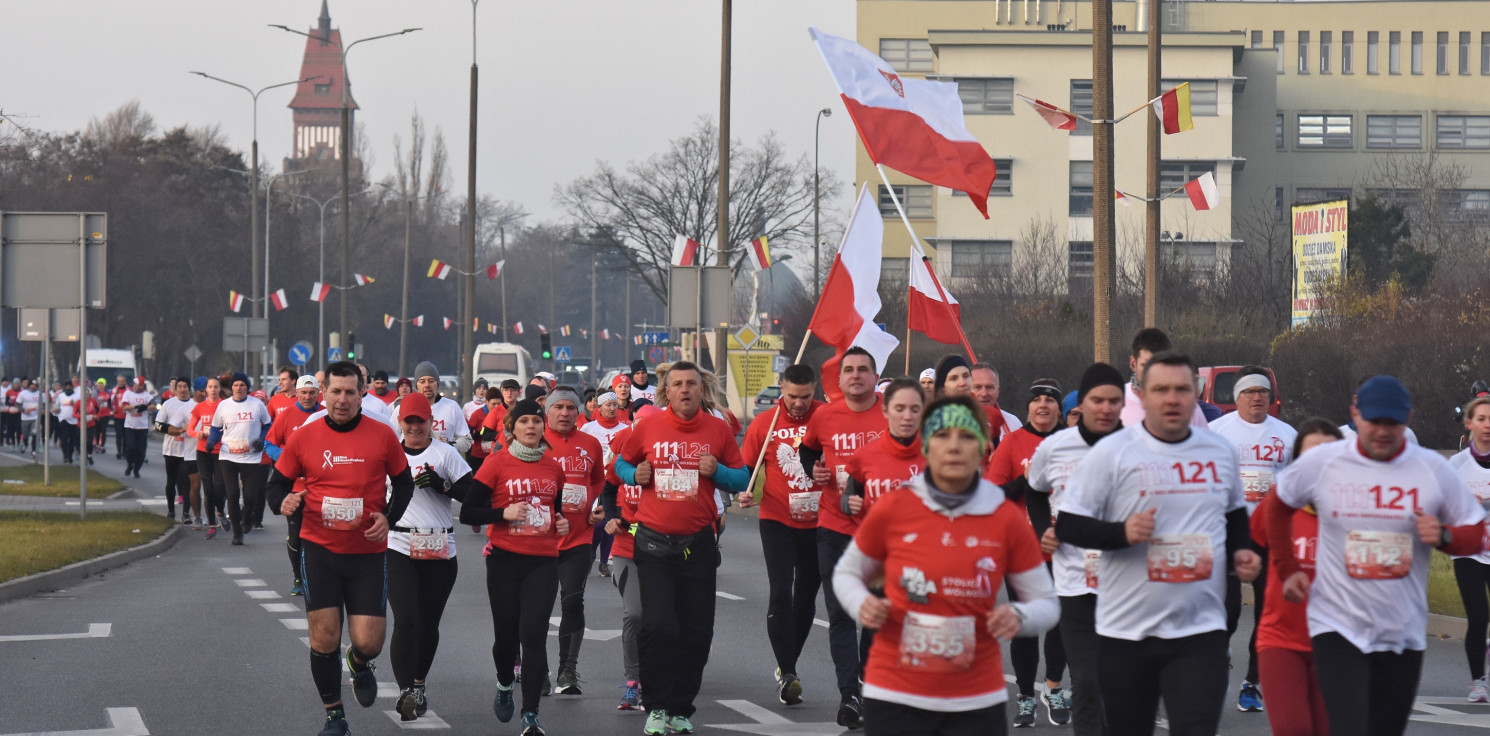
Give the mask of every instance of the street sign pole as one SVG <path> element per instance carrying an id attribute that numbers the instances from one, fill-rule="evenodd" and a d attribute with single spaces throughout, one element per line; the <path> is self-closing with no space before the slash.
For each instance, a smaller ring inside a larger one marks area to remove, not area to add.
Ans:
<path id="1" fill-rule="evenodd" d="M 80 384 L 75 390 L 79 399 L 75 411 L 79 429 L 79 449 L 82 454 L 79 464 L 80 502 L 80 520 L 86 520 L 87 492 L 87 472 L 89 455 L 91 448 L 88 438 L 87 403 L 90 391 L 86 361 L 87 332 L 86 327 L 86 315 L 88 306 L 87 289 L 87 255 L 88 235 L 86 217 L 80 214 L 77 218 L 78 226 L 79 269 L 79 369 Z"/>

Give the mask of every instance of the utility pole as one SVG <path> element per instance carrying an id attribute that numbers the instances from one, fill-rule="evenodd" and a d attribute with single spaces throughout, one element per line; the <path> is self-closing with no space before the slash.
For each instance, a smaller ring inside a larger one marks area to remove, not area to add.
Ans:
<path id="1" fill-rule="evenodd" d="M 1113 340 L 1113 327 L 1110 313 L 1115 283 L 1114 214 L 1113 136 L 1112 55 L 1112 0 L 1092 0 L 1093 52 L 1093 240 L 1094 258 L 1093 288 L 1094 308 L 1094 361 L 1110 363 Z"/>
<path id="2" fill-rule="evenodd" d="M 508 333 L 509 327 L 507 312 L 506 270 L 505 261 L 506 257 L 505 222 L 499 229 L 499 237 L 501 253 L 501 259 L 504 263 L 503 271 L 500 275 L 501 281 L 500 289 L 501 299 L 501 313 L 503 342 L 510 342 L 510 338 Z"/>
<path id="3" fill-rule="evenodd" d="M 1161 223 L 1160 181 L 1161 165 L 1161 125 L 1157 115 L 1147 114 L 1147 201 L 1145 205 L 1144 308 L 1144 327 L 1156 327 L 1159 292 L 1159 239 Z M 1161 0 L 1148 0 L 1148 70 L 1147 89 L 1148 99 L 1156 99 L 1160 94 L 1162 70 L 1161 57 L 1162 49 Z"/>
<path id="4" fill-rule="evenodd" d="M 722 0 L 720 92 L 718 220 L 716 263 L 729 269 L 732 255 L 729 235 L 729 215 L 730 193 L 729 181 L 730 161 L 731 57 L 732 31 L 732 0 Z M 711 357 L 722 387 L 728 396 L 728 347 L 724 333 L 711 325 L 716 337 Z M 725 319 L 729 320 L 732 309 L 733 278 L 728 281 Z M 702 272 L 700 271 L 699 291 L 702 295 Z M 699 339 L 704 338 L 701 329 Z M 700 304 L 700 324 L 702 319 Z"/>
<path id="5" fill-rule="evenodd" d="M 404 377 L 408 375 L 406 370 L 408 326 L 409 278 L 411 252 L 412 220 L 414 205 L 414 197 L 410 196 L 406 200 L 406 225 L 402 279 L 402 295 L 400 319 L 400 335 L 398 369 L 398 377 Z"/>
<path id="6" fill-rule="evenodd" d="M 465 246 L 466 262 L 463 283 L 464 297 L 462 317 L 464 325 L 459 364 L 461 390 L 473 392 L 472 362 L 474 351 L 474 307 L 473 309 L 477 204 L 476 198 L 478 90 L 477 41 L 476 13 L 479 0 L 472 0 L 472 61 L 470 70 L 467 205 L 469 220 Z M 505 312 L 503 318 L 505 332 Z"/>
<path id="7" fill-rule="evenodd" d="M 590 343 L 591 369 L 594 373 L 594 378 L 598 386 L 600 365 L 598 351 L 598 328 L 597 324 L 598 318 L 597 305 L 598 299 L 597 268 L 598 258 L 591 257 L 591 294 Z"/>

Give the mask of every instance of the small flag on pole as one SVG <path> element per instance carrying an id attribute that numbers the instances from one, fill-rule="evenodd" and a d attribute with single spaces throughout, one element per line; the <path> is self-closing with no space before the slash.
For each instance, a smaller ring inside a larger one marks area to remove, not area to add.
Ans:
<path id="1" fill-rule="evenodd" d="M 1207 171 L 1199 177 L 1186 183 L 1184 188 L 1193 206 L 1199 211 L 1210 210 L 1219 204 L 1219 193 L 1212 172 Z"/>
<path id="2" fill-rule="evenodd" d="M 501 270 L 505 263 L 505 260 L 501 260 L 487 267 L 487 275 L 490 280 L 495 280 L 500 275 Z"/>
<path id="3" fill-rule="evenodd" d="M 488 323 L 487 327 L 489 333 L 494 334 L 498 333 L 498 326 L 493 323 Z"/>
<path id="4" fill-rule="evenodd" d="M 1162 124 L 1163 131 L 1166 135 L 1178 133 L 1194 129 L 1191 113 L 1191 99 L 1189 82 L 1185 82 L 1164 93 L 1153 101 L 1152 108 Z"/>
<path id="5" fill-rule="evenodd" d="M 354 273 L 354 278 L 358 286 L 368 285 L 369 284 L 374 283 L 375 279 L 369 276 L 357 273 Z"/>
<path id="6" fill-rule="evenodd" d="M 767 237 L 763 235 L 751 241 L 749 251 L 751 258 L 751 262 L 757 271 L 771 268 L 772 262 Z"/>
<path id="7" fill-rule="evenodd" d="M 479 331 L 480 323 L 479 318 L 473 317 L 472 325 L 473 327 L 473 332 Z"/>
<path id="8" fill-rule="evenodd" d="M 1131 199 L 1129 197 L 1119 190 L 1115 190 L 1115 199 L 1117 203 L 1126 207 L 1131 206 Z"/>
<path id="9" fill-rule="evenodd" d="M 639 346 L 643 344 L 643 339 L 641 335 L 637 335 L 633 337 L 634 344 Z"/>
<path id="10" fill-rule="evenodd" d="M 408 321 L 411 325 L 418 327 L 422 327 L 424 323 L 424 315 L 420 315 Z"/>
<path id="11" fill-rule="evenodd" d="M 571 329 L 569 325 L 565 325 L 560 328 L 560 335 L 564 337 L 568 337 L 571 333 Z"/>
<path id="12" fill-rule="evenodd" d="M 524 331 L 522 323 L 520 322 L 515 323 L 513 327 L 513 333 L 516 335 L 522 335 Z"/>
<path id="13" fill-rule="evenodd" d="M 271 302 L 277 311 L 283 311 L 287 306 L 287 297 L 283 288 L 277 290 L 270 295 Z"/>
<path id="14" fill-rule="evenodd" d="M 391 328 L 397 320 L 391 315 L 385 313 L 384 317 L 384 321 L 385 329 L 391 329 Z"/>
<path id="15" fill-rule="evenodd" d="M 580 328 L 580 332 L 583 338 L 588 339 L 589 334 L 587 329 L 583 328 Z"/>
<path id="16" fill-rule="evenodd" d="M 1053 129 L 1071 131 L 1076 129 L 1076 116 L 1072 113 L 1042 100 L 1027 97 L 1022 95 L 1015 95 L 1030 105 Z"/>
<path id="17" fill-rule="evenodd" d="M 545 326 L 540 323 L 538 327 L 540 334 L 547 334 L 548 330 Z"/>
<path id="18" fill-rule="evenodd" d="M 230 290 L 229 298 L 230 308 L 234 313 L 239 312 L 244 302 L 244 294 Z"/>
<path id="19" fill-rule="evenodd" d="M 451 270 L 451 266 L 437 259 L 433 259 L 431 264 L 427 272 L 427 277 L 435 278 L 443 280 L 448 276 Z"/>
<path id="20" fill-rule="evenodd" d="M 452 320 L 447 317 L 443 318 L 444 328 L 447 332 L 449 330 L 452 324 Z"/>
<path id="21" fill-rule="evenodd" d="M 610 334 L 608 329 L 602 329 L 600 336 L 602 340 L 610 340 Z"/>
<path id="22" fill-rule="evenodd" d="M 324 302 L 328 295 L 331 289 L 331 285 L 320 282 L 314 282 L 310 296 L 310 300 L 319 303 Z"/>
<path id="23" fill-rule="evenodd" d="M 677 235 L 674 240 L 671 261 L 672 265 L 683 266 L 695 266 L 700 246 L 698 242 L 683 235 Z"/>

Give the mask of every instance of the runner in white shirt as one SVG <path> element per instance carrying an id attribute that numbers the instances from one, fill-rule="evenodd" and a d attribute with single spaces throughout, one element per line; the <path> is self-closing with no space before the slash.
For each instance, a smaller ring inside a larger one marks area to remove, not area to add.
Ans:
<path id="1" fill-rule="evenodd" d="M 1468 698 L 1469 702 L 1490 702 L 1485 673 L 1486 633 L 1490 625 L 1490 603 L 1485 594 L 1490 585 L 1490 551 L 1471 556 L 1456 556 L 1453 561 L 1455 575 L 1468 618 L 1464 643 L 1472 681 Z M 1469 433 L 1469 446 L 1449 459 L 1449 464 L 1466 484 L 1483 508 L 1490 504 L 1490 396 L 1479 396 L 1468 403 L 1463 409 L 1464 423 Z"/>
<path id="2" fill-rule="evenodd" d="M 631 394 L 630 398 L 632 402 L 643 399 L 655 404 L 657 399 L 657 387 L 648 383 L 650 377 L 644 361 L 638 359 L 631 362 L 630 367 Z"/>
<path id="3" fill-rule="evenodd" d="M 148 411 L 154 400 L 147 388 L 143 377 L 136 377 L 134 384 L 121 395 L 119 400 L 124 412 L 124 437 L 126 468 L 126 476 L 132 473 L 139 479 L 139 471 L 144 462 L 150 419 Z"/>
<path id="4" fill-rule="evenodd" d="M 264 475 L 259 469 L 263 454 L 264 438 L 272 421 L 264 403 L 248 394 L 248 377 L 242 373 L 234 373 L 231 380 L 231 395 L 219 403 L 212 421 L 212 427 L 207 447 L 220 446 L 218 464 L 225 487 L 229 513 L 233 527 L 233 545 L 243 545 L 242 534 L 255 528 L 255 520 L 248 518 L 247 511 L 262 505 L 259 500 L 264 492 Z"/>
<path id="5" fill-rule="evenodd" d="M 1145 416 L 1141 398 L 1135 388 L 1142 375 L 1144 367 L 1155 354 L 1172 350 L 1170 340 L 1164 332 L 1155 328 L 1145 328 L 1137 333 L 1132 342 L 1129 368 L 1135 379 L 1125 387 L 1125 402 L 1121 419 L 1125 427 L 1138 426 Z M 1205 427 L 1209 424 L 1197 403 L 1190 420 L 1192 426 Z"/>
<path id="6" fill-rule="evenodd" d="M 1186 355 L 1160 352 L 1140 372 L 1145 417 L 1139 425 L 1128 427 L 1099 442 L 1078 465 L 1059 505 L 1057 537 L 1080 547 L 1104 550 L 1099 564 L 1096 627 L 1100 641 L 1099 674 L 1108 728 L 1113 734 L 1152 734 L 1161 695 L 1168 715 L 1171 734 L 1215 734 L 1227 688 L 1228 642 L 1224 601 L 1225 575 L 1233 565 L 1243 580 L 1250 580 L 1260 568 L 1260 558 L 1251 548 L 1241 484 L 1234 452 L 1221 436 L 1189 424 L 1198 395 L 1194 365 Z"/>
<path id="7" fill-rule="evenodd" d="M 462 412 L 465 416 L 469 416 L 473 412 L 486 406 L 486 396 L 489 389 L 489 384 L 487 380 L 483 378 L 477 378 L 473 385 L 473 399 L 462 405 Z"/>
<path id="8" fill-rule="evenodd" d="M 1450 554 L 1471 555 L 1482 551 L 1485 513 L 1461 478 L 1438 453 L 1405 442 L 1404 431 L 1412 413 L 1410 393 L 1392 376 L 1377 376 L 1361 384 L 1350 412 L 1359 437 L 1316 447 L 1278 476 L 1277 504 L 1269 504 L 1268 529 L 1271 562 L 1284 578 L 1283 595 L 1292 603 L 1308 599 L 1307 614 L 1316 672 L 1332 732 L 1343 734 L 1399 734 L 1405 729 L 1416 697 L 1426 640 L 1428 559 L 1435 548 Z M 1312 502 L 1318 513 L 1319 530 L 1314 583 L 1300 569 L 1290 542 L 1294 511 Z"/>
<path id="9" fill-rule="evenodd" d="M 620 407 L 620 398 L 615 392 L 605 392 L 596 397 L 596 411 L 595 418 L 580 427 L 580 431 L 595 437 L 603 449 L 603 465 L 609 466 L 613 453 L 610 447 L 611 440 L 624 429 L 628 428 L 630 424 L 617 418 Z"/>
<path id="10" fill-rule="evenodd" d="M 162 448 L 165 470 L 165 492 L 168 515 L 174 518 L 175 503 L 178 496 L 182 501 L 182 525 L 191 522 L 190 474 L 183 466 L 189 447 L 194 460 L 195 442 L 190 441 L 185 432 L 195 402 L 191 400 L 191 386 L 186 378 L 171 378 L 170 387 L 173 397 L 161 403 L 155 417 L 155 430 L 163 435 Z"/>
<path id="11" fill-rule="evenodd" d="M 1338 427 L 1342 434 L 1344 439 L 1351 441 L 1355 441 L 1358 435 L 1357 431 L 1351 423 L 1347 423 Z M 1415 432 L 1410 427 L 1406 428 L 1404 434 L 1406 442 L 1415 445 L 1421 444 Z"/>
<path id="12" fill-rule="evenodd" d="M 1273 399 L 1272 387 L 1267 371 L 1257 366 L 1246 366 L 1238 371 L 1234 391 L 1237 409 L 1210 424 L 1210 429 L 1222 435 L 1234 448 L 1237 455 L 1249 517 L 1274 485 L 1276 473 L 1292 461 L 1292 449 L 1297 432 L 1292 427 L 1267 413 Z M 1252 583 L 1254 598 L 1254 626 L 1248 645 L 1248 667 L 1238 695 L 1237 709 L 1244 712 L 1261 712 L 1263 708 L 1256 651 L 1256 636 L 1266 599 L 1267 569 L 1265 558 L 1262 569 Z M 1227 576 L 1227 600 L 1228 632 L 1234 634 L 1241 614 L 1242 594 L 1240 581 L 1233 576 Z"/>
<path id="13" fill-rule="evenodd" d="M 38 418 L 41 399 L 41 394 L 37 389 L 36 381 L 31 381 L 24 390 L 20 392 L 18 399 L 21 408 L 22 438 L 24 443 L 29 443 L 31 455 L 34 459 L 36 453 L 36 423 Z"/>
<path id="14" fill-rule="evenodd" d="M 1061 604 L 1060 630 L 1071 674 L 1071 722 L 1077 736 L 1098 736 L 1104 732 L 1098 661 L 1099 640 L 1096 633 L 1097 573 L 1101 553 L 1061 542 L 1052 524 L 1042 537 L 1042 550 L 1051 552 L 1055 588 Z M 1046 512 L 1054 519 L 1063 500 L 1066 485 L 1083 458 L 1098 441 L 1121 428 L 1119 419 L 1124 399 L 1122 375 L 1113 366 L 1099 363 L 1086 369 L 1076 394 L 1082 417 L 1077 426 L 1053 434 L 1038 446 L 1026 472 L 1030 486 L 1027 504 L 1031 515 Z"/>
<path id="15" fill-rule="evenodd" d="M 460 404 L 454 400 L 440 395 L 438 369 L 432 362 L 422 361 L 415 368 L 415 392 L 423 395 L 431 407 L 430 431 L 434 438 L 451 445 L 463 456 L 473 444 L 469 427 Z M 395 413 L 404 398 L 394 401 L 393 408 Z M 395 431 L 400 427 L 395 423 Z"/>

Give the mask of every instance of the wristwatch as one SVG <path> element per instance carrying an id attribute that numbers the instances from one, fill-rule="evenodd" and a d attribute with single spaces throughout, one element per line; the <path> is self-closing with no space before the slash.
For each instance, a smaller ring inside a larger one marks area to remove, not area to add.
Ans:
<path id="1" fill-rule="evenodd" d="M 1440 541 L 1437 547 L 1439 549 L 1447 548 L 1452 542 L 1452 535 L 1450 529 L 1446 526 L 1441 527 L 1440 537 Z"/>

